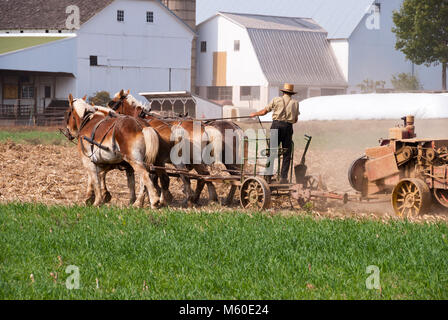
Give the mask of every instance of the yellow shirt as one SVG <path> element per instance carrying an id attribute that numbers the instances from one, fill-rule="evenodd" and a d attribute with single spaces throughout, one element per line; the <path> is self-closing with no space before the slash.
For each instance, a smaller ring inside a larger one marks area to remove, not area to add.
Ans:
<path id="1" fill-rule="evenodd" d="M 298 101 L 293 99 L 289 95 L 285 95 L 282 97 L 278 97 L 273 99 L 270 103 L 265 109 L 268 113 L 269 112 L 273 111 L 272 119 L 274 120 L 288 122 L 293 124 L 297 122 L 300 114 L 299 109 L 299 105 Z"/>

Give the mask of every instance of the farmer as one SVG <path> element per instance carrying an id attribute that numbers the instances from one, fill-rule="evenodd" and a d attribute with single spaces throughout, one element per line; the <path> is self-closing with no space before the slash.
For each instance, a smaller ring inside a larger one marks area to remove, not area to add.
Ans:
<path id="1" fill-rule="evenodd" d="M 284 96 L 280 97 L 274 98 L 266 108 L 250 115 L 252 117 L 263 116 L 272 111 L 272 124 L 271 129 L 278 129 L 278 144 L 282 146 L 283 149 L 287 149 L 283 156 L 283 159 L 281 169 L 281 179 L 280 183 L 284 184 L 288 183 L 288 174 L 290 166 L 292 145 L 293 125 L 298 121 L 299 111 L 299 102 L 291 97 L 296 94 L 296 93 L 292 84 L 285 83 L 282 90 Z"/>

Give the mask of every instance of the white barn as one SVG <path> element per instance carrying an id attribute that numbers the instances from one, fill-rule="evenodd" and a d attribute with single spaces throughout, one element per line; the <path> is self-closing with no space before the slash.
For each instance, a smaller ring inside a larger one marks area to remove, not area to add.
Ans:
<path id="1" fill-rule="evenodd" d="M 430 67 L 413 65 L 410 61 L 406 61 L 404 54 L 395 50 L 396 35 L 391 31 L 393 25 L 392 12 L 399 9 L 403 0 L 312 0 L 278 0 L 274 1 L 262 0 L 216 0 L 212 1 L 204 0 L 198 0 L 198 23 L 202 23 L 220 11 L 229 12 L 294 17 L 304 17 L 311 18 L 328 32 L 328 38 L 348 86 L 347 93 L 359 92 L 357 85 L 367 78 L 377 81 L 382 80 L 386 81 L 386 88 L 392 88 L 391 79 L 394 74 L 405 72 L 417 75 L 425 90 L 441 90 L 442 86 L 441 75 L 441 66 Z"/>
<path id="2" fill-rule="evenodd" d="M 92 95 L 96 92 L 105 90 L 112 94 L 122 89 L 131 89 L 133 93 L 145 91 L 172 91 L 191 90 L 191 59 L 192 43 L 196 32 L 158 0 L 30 0 L 16 1 L 0 0 L 1 11 L 0 17 L 0 114 L 8 111 L 12 105 L 29 106 L 30 112 L 39 113 L 53 100 L 66 100 L 69 92 L 77 96 Z M 72 6 L 79 8 L 79 28 L 71 29 L 76 23 L 77 9 Z"/>
<path id="3" fill-rule="evenodd" d="M 277 95 L 284 82 L 294 83 L 301 99 L 310 96 L 319 95 L 323 92 L 329 94 L 338 94 L 345 93 L 347 85 L 327 38 L 327 33 L 313 19 L 301 18 L 277 17 L 260 15 L 225 13 L 221 12 L 198 25 L 197 64 L 197 94 L 213 100 L 228 100 L 238 107 L 258 109 L 266 104 Z"/>

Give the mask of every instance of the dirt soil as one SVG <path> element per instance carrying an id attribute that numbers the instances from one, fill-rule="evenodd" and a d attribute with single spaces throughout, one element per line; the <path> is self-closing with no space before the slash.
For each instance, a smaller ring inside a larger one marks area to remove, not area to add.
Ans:
<path id="1" fill-rule="evenodd" d="M 84 205 L 87 176 L 81 162 L 75 146 L 33 145 L 17 144 L 12 142 L 0 143 L 0 203 L 17 202 L 33 202 L 51 205 Z M 330 191 L 345 192 L 352 192 L 347 179 L 347 169 L 359 153 L 350 149 L 331 150 L 331 157 L 328 156 L 328 151 L 310 151 L 307 161 L 309 169 L 309 173 L 321 178 L 325 183 Z M 349 217 L 372 217 L 382 219 L 393 217 L 392 210 L 387 198 L 386 202 L 371 204 L 357 204 L 351 203 L 344 205 L 339 202 L 316 203 L 314 208 L 310 209 L 310 213 L 316 216 Z M 126 207 L 129 201 L 129 194 L 127 186 L 125 173 L 115 169 L 107 175 L 107 185 L 113 197 L 110 205 Z M 208 193 L 204 190 L 198 209 L 210 211 L 219 211 L 239 209 L 239 193 L 235 195 L 234 204 L 229 208 L 214 204 L 208 204 L 207 197 Z M 291 210 L 293 205 L 297 208 L 288 196 L 283 196 L 274 200 L 272 213 L 287 214 L 293 214 L 298 211 Z M 170 190 L 176 198 L 171 207 L 180 208 L 183 199 L 182 185 L 179 179 L 172 178 Z M 426 221 L 448 221 L 446 214 L 433 212 L 422 219 Z M 229 189 L 228 185 L 216 184 L 218 193 L 221 198 L 225 197 Z"/>

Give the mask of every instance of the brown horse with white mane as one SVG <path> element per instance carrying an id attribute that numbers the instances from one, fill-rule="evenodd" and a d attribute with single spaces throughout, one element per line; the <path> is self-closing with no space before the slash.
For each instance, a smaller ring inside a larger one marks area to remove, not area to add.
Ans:
<path id="1" fill-rule="evenodd" d="M 205 146 L 205 142 L 202 138 L 207 135 L 207 140 L 215 141 L 212 136 L 217 133 L 210 130 L 206 132 L 205 127 L 200 123 L 196 123 L 199 127 L 199 135 L 196 136 L 194 130 L 195 123 L 191 120 L 162 120 L 150 115 L 142 113 L 143 109 L 143 105 L 139 102 L 127 91 L 121 90 L 113 99 L 109 105 L 112 109 L 118 113 L 144 119 L 149 125 L 155 129 L 164 143 L 173 147 L 179 140 L 172 141 L 172 134 L 175 129 L 180 128 L 188 134 L 189 146 L 190 149 L 188 163 L 184 163 L 174 164 L 176 168 L 190 171 L 194 169 L 198 174 L 209 175 L 210 173 L 207 165 L 203 163 L 194 163 L 194 154 L 195 146 L 201 153 Z M 185 204 L 198 201 L 205 184 L 207 184 L 209 195 L 209 200 L 214 201 L 219 201 L 214 184 L 199 179 L 195 193 L 192 192 L 188 176 L 179 174 L 184 184 L 184 192 L 186 196 Z M 159 156 L 157 163 L 164 165 L 171 162 L 170 156 L 172 152 L 163 153 L 159 151 Z M 162 186 L 162 191 L 169 186 L 169 179 L 164 174 L 159 174 Z"/>
<path id="2" fill-rule="evenodd" d="M 89 179 L 88 196 L 90 198 L 89 189 L 93 186 L 95 197 L 94 205 L 99 206 L 105 201 L 101 186 L 102 180 L 100 175 L 112 167 L 127 163 L 140 176 L 141 186 L 136 205 L 143 206 L 145 187 L 149 194 L 149 199 L 153 208 L 157 206 L 160 199 L 149 175 L 149 171 L 154 163 L 159 150 L 159 138 L 156 132 L 143 121 L 132 117 L 124 117 L 106 116 L 104 112 L 98 111 L 92 106 L 86 103 L 85 99 L 75 99 L 69 94 L 69 108 L 66 115 L 66 131 L 68 136 L 78 138 L 78 148 L 83 164 L 87 170 Z"/>

